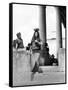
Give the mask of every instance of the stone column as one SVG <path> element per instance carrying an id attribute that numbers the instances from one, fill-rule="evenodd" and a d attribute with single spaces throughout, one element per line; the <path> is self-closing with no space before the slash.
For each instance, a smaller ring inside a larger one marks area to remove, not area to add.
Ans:
<path id="1" fill-rule="evenodd" d="M 56 45 L 57 49 L 57 53 L 58 63 L 58 67 L 59 71 L 65 71 L 65 50 L 66 49 L 62 48 L 62 28 L 61 23 L 60 12 L 59 7 L 56 7 L 56 27 L 57 25 L 56 29 L 56 33 L 57 45 L 56 43 L 57 47 Z"/>
<path id="2" fill-rule="evenodd" d="M 40 37 L 42 41 L 42 44 L 46 43 L 46 7 L 44 6 L 40 6 L 39 9 L 39 24 L 40 32 L 39 30 L 40 34 Z M 44 57 L 42 58 L 41 56 L 39 60 L 40 64 L 40 65 L 44 65 L 46 61 L 47 63 L 47 61 Z M 43 51 L 42 50 L 42 52 L 43 52 Z"/>
<path id="3" fill-rule="evenodd" d="M 58 52 L 61 47 L 62 49 L 62 30 L 61 21 L 60 14 L 59 7 L 56 7 L 56 37 L 57 45 L 56 43 L 57 47 L 56 45 L 57 49 L 57 54 L 58 56 Z"/>
<path id="4" fill-rule="evenodd" d="M 39 21 L 40 33 L 40 37 L 43 43 L 47 42 L 46 41 L 46 14 L 45 16 L 46 11 L 46 7 L 44 6 L 40 6 L 39 13 L 40 18 L 39 16 Z"/>

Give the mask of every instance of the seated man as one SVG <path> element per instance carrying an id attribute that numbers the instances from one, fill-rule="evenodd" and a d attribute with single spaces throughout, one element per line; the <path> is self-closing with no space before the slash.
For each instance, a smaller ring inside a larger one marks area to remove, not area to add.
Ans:
<path id="1" fill-rule="evenodd" d="M 40 60 L 40 65 L 50 65 L 50 57 L 49 50 L 48 43 L 43 43 L 42 48 L 40 53 L 40 57 L 39 62 Z"/>
<path id="2" fill-rule="evenodd" d="M 20 32 L 15 35 L 17 35 L 17 39 L 13 41 L 13 47 L 19 49 L 20 48 L 24 48 L 23 41 L 21 37 L 21 33 Z"/>
<path id="3" fill-rule="evenodd" d="M 55 58 L 54 54 L 52 54 L 51 57 L 51 64 L 53 65 L 55 65 L 53 64 L 58 65 L 58 59 Z"/>

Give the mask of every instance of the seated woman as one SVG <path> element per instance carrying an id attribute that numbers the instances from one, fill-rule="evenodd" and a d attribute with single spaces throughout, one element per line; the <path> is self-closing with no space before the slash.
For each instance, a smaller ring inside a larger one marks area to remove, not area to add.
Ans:
<path id="1" fill-rule="evenodd" d="M 13 47 L 19 49 L 20 48 L 24 48 L 23 41 L 21 37 L 21 33 L 20 32 L 15 35 L 17 35 L 17 39 L 13 41 Z"/>
<path id="2" fill-rule="evenodd" d="M 39 33 L 39 29 L 37 28 L 33 30 L 35 31 L 33 36 L 32 39 L 31 43 L 33 51 L 34 50 L 40 50 L 41 48 L 41 41 Z"/>

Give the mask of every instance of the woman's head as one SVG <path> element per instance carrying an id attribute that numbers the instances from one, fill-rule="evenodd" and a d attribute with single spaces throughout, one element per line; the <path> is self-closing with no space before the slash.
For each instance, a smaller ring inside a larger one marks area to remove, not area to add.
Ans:
<path id="1" fill-rule="evenodd" d="M 35 32 L 35 37 L 38 37 L 39 35 L 39 33 L 37 32 Z"/>
<path id="2" fill-rule="evenodd" d="M 21 33 L 20 32 L 16 34 L 18 36 L 16 37 L 20 39 L 21 37 Z"/>
<path id="3" fill-rule="evenodd" d="M 34 29 L 35 33 L 34 31 L 34 37 L 39 38 L 39 31 L 38 33 L 39 29 L 38 28 Z"/>

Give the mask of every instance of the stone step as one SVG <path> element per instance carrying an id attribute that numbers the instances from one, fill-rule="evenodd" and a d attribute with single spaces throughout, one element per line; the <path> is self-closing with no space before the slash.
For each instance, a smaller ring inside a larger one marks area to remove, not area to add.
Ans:
<path id="1" fill-rule="evenodd" d="M 40 66 L 40 68 L 41 68 L 43 72 L 60 72 L 61 70 L 61 72 L 65 71 L 63 67 L 57 66 Z"/>

